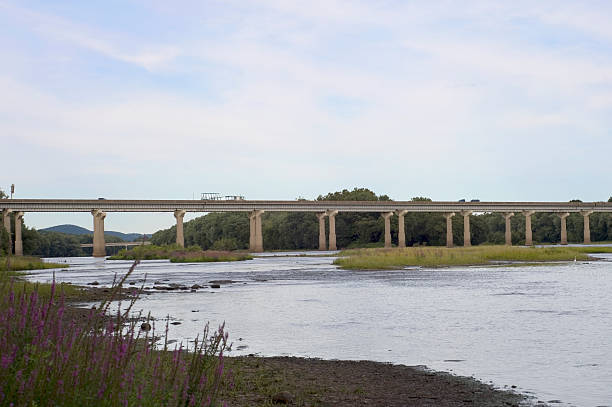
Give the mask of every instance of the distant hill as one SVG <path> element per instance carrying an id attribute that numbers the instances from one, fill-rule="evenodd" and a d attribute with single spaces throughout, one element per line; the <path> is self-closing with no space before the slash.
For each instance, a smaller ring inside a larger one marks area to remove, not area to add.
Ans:
<path id="1" fill-rule="evenodd" d="M 38 230 L 44 232 L 55 232 L 74 235 L 89 235 L 93 234 L 93 231 L 87 229 L 76 225 L 68 224 L 61 225 L 54 226 Z M 137 240 L 141 238 L 143 234 L 135 233 L 125 233 L 114 231 L 105 231 L 105 235 L 110 235 L 118 237 L 125 241 L 131 242 Z M 146 234 L 147 238 L 151 238 L 151 234 Z"/>

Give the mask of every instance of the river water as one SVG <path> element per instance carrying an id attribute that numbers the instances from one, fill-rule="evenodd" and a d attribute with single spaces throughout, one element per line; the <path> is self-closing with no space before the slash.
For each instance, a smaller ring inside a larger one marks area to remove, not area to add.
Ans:
<path id="1" fill-rule="evenodd" d="M 147 276 L 147 286 L 153 286 L 153 282 L 208 285 L 211 280 L 233 280 L 217 289 L 206 288 L 193 292 L 165 291 L 143 296 L 136 307 L 158 318 L 169 316 L 182 324 L 170 326 L 170 338 L 193 340 L 208 320 L 214 326 L 225 321 L 234 345 L 233 355 L 254 353 L 265 356 L 288 355 L 337 359 L 363 359 L 411 365 L 426 365 L 430 368 L 474 377 L 502 388 L 516 386 L 516 390 L 534 397 L 533 401 L 562 401 L 558 405 L 593 406 L 612 405 L 612 255 L 597 255 L 603 260 L 539 266 L 458 267 L 443 269 L 409 269 L 393 271 L 343 271 L 332 265 L 333 257 L 305 257 L 295 253 L 276 253 L 244 262 L 222 263 L 173 264 L 166 261 L 143 261 L 129 281 L 137 281 Z M 57 280 L 81 285 L 96 281 L 103 285 L 110 284 L 115 273 L 125 273 L 131 262 L 86 258 L 48 259 L 70 263 L 70 268 L 55 270 Z M 53 271 L 40 270 L 29 276 L 31 280 L 50 281 Z"/>

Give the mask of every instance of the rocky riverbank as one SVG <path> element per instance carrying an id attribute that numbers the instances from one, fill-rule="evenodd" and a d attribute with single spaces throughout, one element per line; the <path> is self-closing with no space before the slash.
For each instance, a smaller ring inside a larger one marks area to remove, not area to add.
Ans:
<path id="1" fill-rule="evenodd" d="M 365 361 L 351 361 L 325 360 L 289 357 L 236 357 L 225 359 L 225 367 L 232 372 L 233 386 L 226 386 L 221 397 L 231 406 L 269 406 L 273 405 L 346 407 L 359 406 L 515 406 L 525 405 L 527 397 L 513 392 L 499 390 L 473 379 L 429 370 L 419 366 L 415 367 Z"/>

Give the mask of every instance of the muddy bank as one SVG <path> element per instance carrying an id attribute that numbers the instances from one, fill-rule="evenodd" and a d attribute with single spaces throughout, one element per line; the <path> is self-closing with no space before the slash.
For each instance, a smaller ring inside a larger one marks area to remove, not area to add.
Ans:
<path id="1" fill-rule="evenodd" d="M 233 357 L 225 359 L 225 365 L 232 373 L 234 385 L 223 390 L 222 397 L 231 406 L 263 406 L 280 405 L 305 406 L 390 406 L 523 406 L 527 399 L 522 395 L 512 392 L 499 390 L 470 378 L 455 376 L 445 373 L 428 371 L 424 368 L 365 361 L 335 361 L 289 357 Z"/>

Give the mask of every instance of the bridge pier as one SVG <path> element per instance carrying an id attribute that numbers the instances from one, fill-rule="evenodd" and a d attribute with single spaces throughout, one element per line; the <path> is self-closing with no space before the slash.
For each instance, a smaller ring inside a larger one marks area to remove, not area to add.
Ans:
<path id="1" fill-rule="evenodd" d="M 319 251 L 323 251 L 327 250 L 327 245 L 325 231 L 325 217 L 328 215 L 324 212 L 322 213 L 317 213 L 316 215 L 318 219 L 319 225 Z"/>
<path id="2" fill-rule="evenodd" d="M 176 244 L 182 247 L 186 246 L 185 245 L 184 240 L 184 233 L 183 222 L 184 216 L 187 212 L 184 210 L 175 210 L 174 212 L 174 216 L 176 219 Z"/>
<path id="3" fill-rule="evenodd" d="M 583 214 L 584 224 L 584 229 L 583 227 L 584 236 L 583 240 L 584 244 L 590 244 L 591 242 L 590 227 L 590 215 L 594 212 L 592 211 L 581 211 L 582 216 Z"/>
<path id="4" fill-rule="evenodd" d="M 263 252 L 263 242 L 262 229 L 261 216 L 264 211 L 262 210 L 254 210 L 249 214 L 250 226 L 250 239 L 249 250 L 252 252 Z"/>
<path id="5" fill-rule="evenodd" d="M 8 209 L 3 209 L 5 210 L 2 210 L 3 223 L 4 227 L 9 234 L 10 236 L 11 230 L 10 214 L 12 211 Z"/>
<path id="6" fill-rule="evenodd" d="M 105 239 L 104 232 L 104 221 L 106 213 L 98 209 L 94 209 L 96 210 L 92 210 L 94 231 L 93 238 L 93 257 L 105 257 L 106 255 Z"/>
<path id="7" fill-rule="evenodd" d="M 394 212 L 385 212 L 387 213 L 382 213 L 381 215 L 384 219 L 384 225 L 385 229 L 384 236 L 384 247 L 387 248 L 391 248 L 392 246 L 391 236 L 390 225 L 390 218 L 393 216 Z"/>
<path id="8" fill-rule="evenodd" d="M 15 256 L 23 256 L 22 232 L 22 224 L 24 213 L 22 212 L 15 212 L 14 221 L 15 219 L 15 237 L 14 250 Z"/>
<path id="9" fill-rule="evenodd" d="M 468 247 L 471 246 L 471 242 L 470 221 L 470 216 L 472 213 L 472 211 L 461 211 L 462 216 L 463 214 L 464 222 L 464 247 Z"/>
<path id="10" fill-rule="evenodd" d="M 407 247 L 406 246 L 405 225 L 404 218 L 405 214 L 409 211 L 405 210 L 396 210 L 395 213 L 397 214 L 398 218 L 398 247 L 403 248 Z"/>
<path id="11" fill-rule="evenodd" d="M 338 211 L 336 210 L 328 210 L 326 211 L 328 218 L 329 216 L 329 250 L 337 250 L 336 239 L 335 221 L 335 217 L 338 213 Z"/>
<path id="12" fill-rule="evenodd" d="M 533 245 L 532 234 L 532 229 L 531 216 L 536 212 L 532 210 L 526 210 L 521 213 L 525 216 L 525 245 L 527 246 L 531 246 Z"/>
<path id="13" fill-rule="evenodd" d="M 452 217 L 456 214 L 452 212 L 450 213 L 444 213 L 443 215 L 446 219 L 446 247 L 451 248 L 454 246 L 453 240 L 452 221 Z"/>
<path id="14" fill-rule="evenodd" d="M 514 215 L 514 213 L 510 212 L 508 213 L 503 213 L 502 215 L 504 216 L 505 222 L 505 244 L 509 246 L 512 246 L 511 224 L 511 219 Z"/>
<path id="15" fill-rule="evenodd" d="M 560 217 L 561 221 L 561 239 L 560 244 L 562 245 L 566 245 L 568 244 L 567 237 L 567 230 L 566 219 L 569 215 L 568 211 L 563 213 L 556 214 Z"/>

